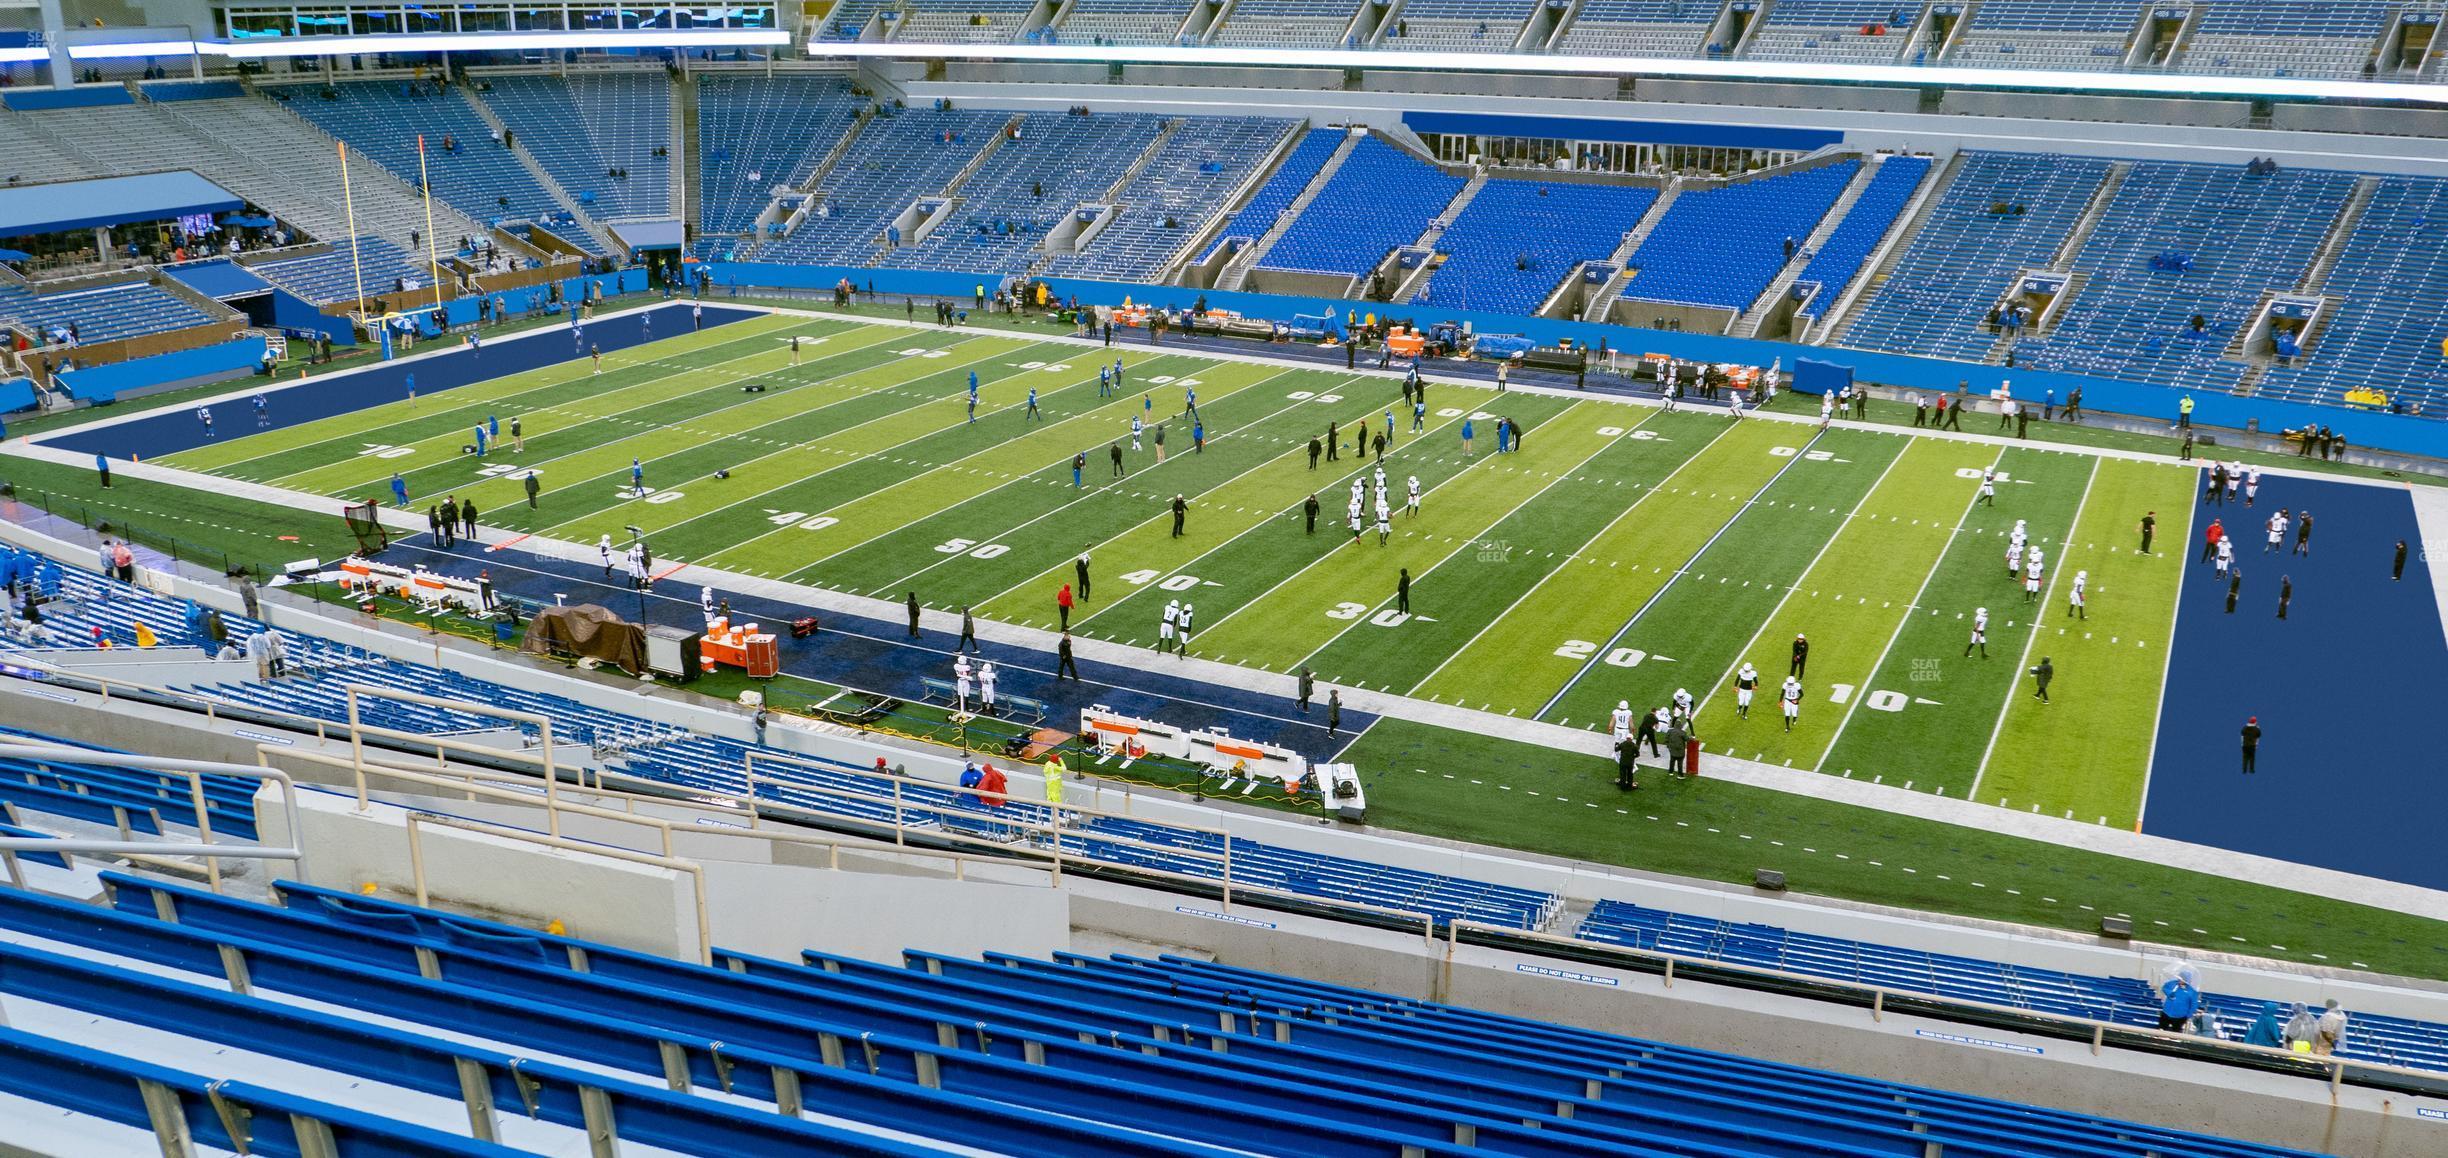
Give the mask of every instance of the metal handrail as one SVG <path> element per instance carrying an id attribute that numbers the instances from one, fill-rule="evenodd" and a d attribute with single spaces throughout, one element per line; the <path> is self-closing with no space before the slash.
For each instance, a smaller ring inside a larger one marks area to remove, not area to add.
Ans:
<path id="1" fill-rule="evenodd" d="M 221 886 L 220 858 L 288 860 L 298 864 L 302 875 L 306 858 L 299 835 L 299 808 L 295 783 L 287 773 L 267 767 L 114 752 L 0 736 L 0 753 L 11 757 L 168 773 L 186 778 L 199 832 L 195 842 L 112 840 L 61 837 L 57 838 L 0 837 L 0 853 L 14 862 L 15 854 L 23 852 L 85 853 L 148 859 L 184 856 L 205 857 L 210 888 L 217 893 Z M 204 775 L 220 775 L 280 784 L 292 846 L 230 845 L 215 842 L 201 782 Z"/>

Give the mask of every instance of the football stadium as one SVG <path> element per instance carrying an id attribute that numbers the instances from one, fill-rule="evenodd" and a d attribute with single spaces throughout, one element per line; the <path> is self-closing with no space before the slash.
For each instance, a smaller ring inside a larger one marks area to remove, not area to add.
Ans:
<path id="1" fill-rule="evenodd" d="M 2440 0 L 1545 0 L 833 0 L 702 9 L 0 0 L 0 1153 L 36 1155 L 1050 1155 L 2425 1156 L 2448 1153 L 2448 831 L 2431 711 L 2448 674 L 2448 411 L 2448 49 Z"/>

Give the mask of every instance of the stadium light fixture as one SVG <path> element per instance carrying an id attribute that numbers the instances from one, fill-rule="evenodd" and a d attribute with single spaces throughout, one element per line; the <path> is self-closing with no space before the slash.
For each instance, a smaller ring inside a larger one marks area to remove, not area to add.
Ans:
<path id="1" fill-rule="evenodd" d="M 0 48 L 0 64 L 11 63 L 37 63 L 49 60 L 49 50 L 42 47 L 10 46 Z"/>
<path id="2" fill-rule="evenodd" d="M 198 42 L 197 48 L 208 55 L 238 59 L 364 54 L 391 52 L 410 53 L 606 49 L 775 47 L 792 43 L 791 33 L 780 29 L 692 28 L 680 29 L 594 30 L 440 34 L 390 34 L 265 38 Z"/>
<path id="3" fill-rule="evenodd" d="M 870 42 L 834 42 L 812 39 L 803 47 L 811 57 L 931 60 L 975 60 L 1195 66 L 1262 66 L 1379 70 L 1624 76 L 1745 81 L 1837 83 L 2107 93 L 2145 96 L 2367 101 L 2448 105 L 2448 85 L 2285 78 L 1916 66 L 1629 57 L 1437 52 L 1399 52 L 1214 47 Z"/>

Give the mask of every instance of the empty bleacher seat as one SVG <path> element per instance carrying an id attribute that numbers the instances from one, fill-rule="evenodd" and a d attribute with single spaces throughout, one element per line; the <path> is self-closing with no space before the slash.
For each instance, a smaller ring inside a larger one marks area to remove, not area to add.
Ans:
<path id="1" fill-rule="evenodd" d="M 776 186 L 798 186 L 838 144 L 866 102 L 852 95 L 844 78 L 722 73 L 703 73 L 697 78 L 698 158 L 701 165 L 699 219 L 703 235 L 747 234 L 767 205 Z"/>
<path id="2" fill-rule="evenodd" d="M 1646 57 L 1688 57 L 1700 54 L 1712 25 L 1717 21 L 1722 5 L 1715 0 L 1583 0 L 1554 50 L 1565 54 Z"/>
<path id="3" fill-rule="evenodd" d="M 1249 177 L 1255 164 L 1279 146 L 1295 123 L 1279 119 L 1202 117 L 1186 120 L 1163 145 L 1158 155 L 1126 185 L 1114 203 L 1114 217 L 1082 252 L 1055 257 L 1044 269 L 1050 275 L 1146 281 L 1160 275 L 1188 239 L 1197 235 Z"/>
<path id="4" fill-rule="evenodd" d="M 1633 275 L 1621 294 L 1625 298 L 1742 311 L 1760 296 L 1789 259 L 1783 243 L 1789 238 L 1798 246 L 1818 225 L 1860 168 L 1860 160 L 1848 158 L 1797 172 L 1774 174 L 1680 193 L 1626 264 Z"/>
<path id="5" fill-rule="evenodd" d="M 1413 243 L 1467 182 L 1372 136 L 1361 140 L 1313 200 L 1259 262 L 1262 269 L 1357 276 L 1370 271 L 1395 248 Z"/>
<path id="6" fill-rule="evenodd" d="M 1893 155 L 1886 158 L 1840 224 L 1826 238 L 1795 280 L 1819 284 L 1821 290 L 1802 306 L 1802 314 L 1819 317 L 1840 298 L 1858 274 L 1864 262 L 1892 228 L 1931 166 L 1929 158 Z"/>
<path id="7" fill-rule="evenodd" d="M 1489 179 L 1437 240 L 1437 248 L 1447 256 L 1433 274 L 1428 297 L 1437 307 L 1521 314 L 1535 313 L 1561 280 L 1581 262 L 1605 260 L 1656 201 L 1658 190 L 1642 186 L 1550 182 L 1519 177 Z"/>

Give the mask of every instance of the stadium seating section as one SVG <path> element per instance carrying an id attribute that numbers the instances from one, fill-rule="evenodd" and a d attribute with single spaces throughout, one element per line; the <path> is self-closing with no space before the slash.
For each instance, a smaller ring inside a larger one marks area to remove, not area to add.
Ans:
<path id="1" fill-rule="evenodd" d="M 503 1104 L 501 1140 L 529 1153 L 582 1151 L 590 1133 L 668 1154 L 821 1153 L 864 1156 L 1023 1150 L 1081 1156 L 1251 1154 L 1352 1155 L 1445 1151 L 1459 1133 L 1487 1150 L 1568 1156 L 1674 1152 L 1722 1155 L 2012 1153 L 2039 1158 L 2277 1158 L 2272 1148 L 1501 1015 L 1171 955 L 960 958 L 910 951 L 900 967 L 808 949 L 791 961 L 717 949 L 712 965 L 673 961 L 602 943 L 289 882 L 264 904 L 111 871 L 102 906 L 0 889 L 0 955 L 25 1012 L 0 1034 L 0 1058 L 49 1077 L 42 1093 L 105 1121 L 144 1123 L 144 1101 L 192 1097 L 207 1140 L 216 1107 L 254 1112 L 267 1152 L 283 1152 L 292 1117 L 338 1123 L 333 1133 L 374 1153 L 438 1152 L 434 1134 L 401 1108 L 439 1094 L 445 1109 L 472 1082 Z M 242 966 L 249 983 L 233 992 L 225 978 Z M 862 1051 L 846 1066 L 835 1046 Z"/>
<path id="2" fill-rule="evenodd" d="M 1122 45 L 1166 45 L 1176 43 L 1192 9 L 1181 0 L 1073 0 L 1056 29 L 1055 39 L 1059 42 Z"/>
<path id="3" fill-rule="evenodd" d="M 1991 310 L 2004 299 L 2019 272 L 2047 269 L 2111 172 L 2108 161 L 2043 154 L 1972 153 L 1961 155 L 1953 178 L 1909 246 L 1839 338 L 1842 344 L 1860 348 L 1984 361 L 1999 338 L 1982 327 Z"/>
<path id="4" fill-rule="evenodd" d="M 2448 359 L 2442 355 L 2440 320 L 2448 315 L 2448 223 L 2448 183 L 2435 179 L 2382 177 L 2344 244 L 2321 290 L 2332 297 L 2331 314 L 2312 334 L 2309 357 L 2269 369 L 2260 386 L 2264 393 L 2291 400 L 2335 403 L 2349 390 L 2375 387 L 2409 409 L 2436 416 L 2448 410 Z"/>
<path id="5" fill-rule="evenodd" d="M 1571 54 L 1665 57 L 1686 57 L 1700 54 L 1712 25 L 1717 21 L 1722 6 L 1714 0 L 1584 0 L 1554 46 L 1554 51 Z"/>
<path id="6" fill-rule="evenodd" d="M 36 334 L 52 337 L 74 325 L 75 342 L 86 345 L 203 325 L 213 320 L 187 301 L 144 281 L 44 295 L 15 285 L 0 284 L 0 325 L 16 324 Z"/>
<path id="7" fill-rule="evenodd" d="M 1434 273 L 1426 300 L 1445 307 L 1522 314 L 1536 313 L 1559 282 L 1582 262 L 1605 260 L 1656 201 L 1657 190 L 1642 186 L 1549 182 L 1520 178 L 1490 179 L 1471 199 L 1437 241 L 1446 258 Z"/>
<path id="8" fill-rule="evenodd" d="M 938 269 L 1006 275 L 1027 270 L 1045 236 L 1082 202 L 1101 201 L 1164 130 L 1160 118 L 1137 114 L 1074 115 L 1058 113 L 1028 113 L 960 186 L 951 218 L 922 240 L 893 254 L 892 264 L 901 268 Z"/>
<path id="9" fill-rule="evenodd" d="M 1794 172 L 1773 174 L 1681 192 L 1627 263 L 1636 274 L 1622 292 L 1629 299 L 1744 311 L 1765 291 L 1788 260 L 1785 241 L 1800 245 L 1818 226 L 1859 170 L 1860 160 L 1848 158 Z"/>
<path id="10" fill-rule="evenodd" d="M 574 74 L 568 77 L 504 76 L 488 78 L 477 94 L 516 133 L 518 144 L 590 214 L 602 220 L 671 218 L 673 160 L 653 154 L 673 145 L 671 89 L 660 72 L 623 72 L 607 74 Z M 627 175 L 618 179 L 610 175 L 615 169 Z"/>
<path id="11" fill-rule="evenodd" d="M 1870 182 L 1839 224 L 1816 249 L 1797 278 L 1797 283 L 1816 283 L 1821 289 L 1804 304 L 1801 313 L 1814 317 L 1822 315 L 1848 289 L 1875 248 L 1887 236 L 1928 173 L 1931 162 L 1925 157 L 1891 156 L 1881 161 Z"/>
<path id="12" fill-rule="evenodd" d="M 750 233 L 776 186 L 799 186 L 836 146 L 866 102 L 851 97 L 847 80 L 837 77 L 808 77 L 717 73 L 702 75 L 697 82 L 701 232 L 710 236 Z"/>
<path id="13" fill-rule="evenodd" d="M 1316 177 L 1349 135 L 1344 129 L 1312 128 L 1219 233 L 1215 245 L 1233 237 L 1256 241 L 1275 228 L 1282 215 Z"/>
<path id="14" fill-rule="evenodd" d="M 2118 0 L 1989 0 L 1976 9 L 1946 63 L 1961 66 L 2030 69 L 2113 70 L 2121 67 L 2140 17 L 2140 6 Z"/>
<path id="15" fill-rule="evenodd" d="M 1182 121 L 1149 164 L 1131 179 L 1114 202 L 1114 217 L 1083 252 L 1056 257 L 1045 266 L 1047 274 L 1122 280 L 1148 280 L 1162 274 L 1190 237 L 1196 237 L 1250 177 L 1258 163 L 1278 150 L 1296 122 L 1259 118 L 1199 118 Z"/>
<path id="16" fill-rule="evenodd" d="M 1406 0 L 1378 46 L 1386 50 L 1503 53 L 1511 51 L 1540 6 L 1537 0 Z"/>
<path id="17" fill-rule="evenodd" d="M 1320 4 L 1304 0 L 1236 0 L 1227 11 L 1223 25 L 1212 34 L 1208 43 L 1229 47 L 1328 48 L 1349 47 L 1347 38 L 1356 16 L 1349 5 L 1336 3 Z"/>
<path id="18" fill-rule="evenodd" d="M 1898 3 L 1894 0 L 1778 0 L 1746 43 L 1743 55 L 1757 60 L 1837 62 L 1863 64 L 1887 64 L 1896 62 L 1921 11 L 1922 3 Z"/>
<path id="19" fill-rule="evenodd" d="M 911 110 L 877 117 L 867 124 L 814 192 L 815 210 L 786 237 L 759 248 L 756 255 L 766 260 L 858 265 L 870 262 L 882 252 L 887 226 L 919 197 L 940 192 L 1012 117 L 1011 113 Z"/>
<path id="20" fill-rule="evenodd" d="M 1372 136 L 1360 141 L 1307 208 L 1259 260 L 1259 268 L 1359 276 L 1369 271 L 1396 247 L 1413 244 L 1462 189 L 1466 181 Z"/>
<path id="21" fill-rule="evenodd" d="M 249 267 L 252 272 L 315 305 L 355 302 L 362 296 L 389 294 L 401 278 L 412 284 L 431 284 L 418 258 L 378 238 L 365 238 L 353 247 L 347 238 L 340 238 L 330 253 L 259 264 Z"/>

